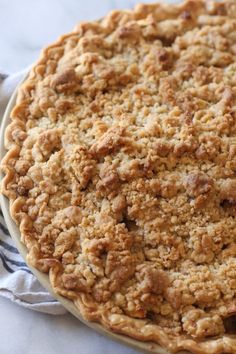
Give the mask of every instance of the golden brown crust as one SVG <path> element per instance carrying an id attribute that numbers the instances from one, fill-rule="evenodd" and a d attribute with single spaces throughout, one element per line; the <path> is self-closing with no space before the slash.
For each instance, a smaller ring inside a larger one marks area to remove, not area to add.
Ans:
<path id="1" fill-rule="evenodd" d="M 5 136 L 5 144 L 8 151 L 0 165 L 5 175 L 2 184 L 2 191 L 10 200 L 11 215 L 20 228 L 22 240 L 28 249 L 28 261 L 42 272 L 49 272 L 51 284 L 56 292 L 73 300 L 86 319 L 102 323 L 105 327 L 144 341 L 153 341 L 174 352 L 184 349 L 197 354 L 236 353 L 235 329 L 231 326 L 236 312 L 235 294 L 236 284 L 235 241 L 236 192 L 236 127 L 235 83 L 236 51 L 235 46 L 236 10 L 235 1 L 211 2 L 190 0 L 178 5 L 153 4 L 137 6 L 134 11 L 114 11 L 100 21 L 80 24 L 75 31 L 60 38 L 58 42 L 44 50 L 40 60 L 20 89 Z"/>

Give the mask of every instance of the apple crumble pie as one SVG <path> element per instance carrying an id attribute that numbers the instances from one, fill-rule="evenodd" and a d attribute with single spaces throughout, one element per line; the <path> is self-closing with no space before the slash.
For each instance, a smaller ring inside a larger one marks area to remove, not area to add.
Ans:
<path id="1" fill-rule="evenodd" d="M 8 151 L 0 166 L 5 175 L 2 184 L 2 193 L 9 198 L 12 218 L 19 225 L 22 242 L 27 246 L 29 263 L 43 272 L 49 272 L 50 281 L 56 293 L 73 300 L 85 319 L 98 322 L 107 328 L 143 341 L 154 341 L 173 353 L 184 349 L 196 354 L 236 353 L 236 243 L 236 0 L 228 0 L 217 2 L 188 0 L 178 5 L 156 4 L 140 4 L 132 11 L 114 11 L 99 21 L 80 23 L 74 31 L 43 51 L 42 56 L 20 88 L 16 104 L 11 114 L 11 122 L 5 133 L 5 146 Z"/>

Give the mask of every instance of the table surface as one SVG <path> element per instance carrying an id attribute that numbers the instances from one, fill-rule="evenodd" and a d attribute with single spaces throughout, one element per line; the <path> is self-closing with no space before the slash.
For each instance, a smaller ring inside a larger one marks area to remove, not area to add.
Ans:
<path id="1" fill-rule="evenodd" d="M 70 314 L 64 315 L 48 315 L 26 309 L 21 307 L 0 297 L 0 353 L 3 354 L 95 354 L 138 354 L 138 352 L 122 344 L 116 342 L 101 335 L 90 329 Z"/>
<path id="2" fill-rule="evenodd" d="M 10 73 L 18 71 L 30 65 L 37 59 L 42 48 L 56 40 L 62 34 L 71 31 L 76 23 L 80 21 L 97 19 L 102 17 L 108 12 L 113 9 L 132 8 L 139 2 L 148 3 L 156 0 L 33 0 L 0 0 L 0 21 L 1 25 L 0 48 L 0 69 Z M 167 2 L 177 2 L 180 0 L 164 0 Z"/>
<path id="3" fill-rule="evenodd" d="M 130 8 L 140 1 L 132 0 L 22 0 L 0 0 L 0 21 L 1 25 L 0 48 L 0 70 L 7 73 L 12 73 L 20 70 L 32 64 L 37 58 L 42 47 L 54 41 L 59 35 L 69 31 L 81 20 L 89 20 L 99 18 L 106 14 L 109 10 L 120 8 Z M 85 326 L 70 314 L 59 316 L 53 316 L 31 311 L 14 304 L 0 297 L 0 354 L 7 354 L 81 354 L 107 354 L 117 354 L 121 353 L 130 354 L 137 354 L 138 352 L 114 341 L 100 335 Z M 141 2 L 150 2 L 144 0 Z"/>

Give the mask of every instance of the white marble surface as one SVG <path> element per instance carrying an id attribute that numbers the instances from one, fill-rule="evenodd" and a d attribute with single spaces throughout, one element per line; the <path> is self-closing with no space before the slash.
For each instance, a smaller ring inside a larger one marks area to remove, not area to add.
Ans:
<path id="1" fill-rule="evenodd" d="M 139 1 L 133 0 L 18 0 L 0 0 L 0 69 L 6 72 L 11 73 L 21 70 L 32 63 L 37 58 L 42 47 L 55 40 L 59 35 L 71 30 L 78 21 L 98 18 L 106 14 L 109 10 L 117 8 L 129 8 Z M 51 316 L 26 310 L 0 297 L 0 354 L 94 354 L 117 354 L 121 353 L 130 354 L 139 353 L 134 350 L 99 335 L 82 324 L 70 315 L 58 316 Z"/>
<path id="2" fill-rule="evenodd" d="M 100 18 L 112 9 L 133 7 L 137 3 L 141 1 L 133 0 L 32 0 L 0 0 L 0 69 L 10 73 L 20 70 L 29 65 L 36 60 L 42 47 L 52 42 L 60 35 L 71 30 L 77 22 L 84 20 L 88 20 Z M 142 0 L 142 2 L 149 2 L 152 0 Z"/>
<path id="3" fill-rule="evenodd" d="M 0 298 L 0 353 L 3 354 L 96 354 L 138 354 L 138 352 L 112 340 L 106 338 L 89 329 L 70 314 L 61 316 L 55 316 L 34 312 L 23 308 L 4 299 Z"/>

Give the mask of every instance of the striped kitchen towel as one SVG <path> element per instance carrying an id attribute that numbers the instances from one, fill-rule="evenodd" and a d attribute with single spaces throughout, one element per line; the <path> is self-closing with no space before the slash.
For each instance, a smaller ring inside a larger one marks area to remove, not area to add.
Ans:
<path id="1" fill-rule="evenodd" d="M 43 288 L 24 262 L 17 250 L 12 239 L 11 238 L 5 223 L 1 209 L 0 210 L 0 296 L 7 298 L 18 304 L 30 309 L 54 315 L 67 313 L 66 312 L 65 308 L 57 301 Z M 0 121 L 1 121 L 5 108 L 11 94 L 16 86 L 25 75 L 27 71 L 24 71 L 17 74 L 8 76 L 0 73 Z"/>

